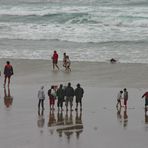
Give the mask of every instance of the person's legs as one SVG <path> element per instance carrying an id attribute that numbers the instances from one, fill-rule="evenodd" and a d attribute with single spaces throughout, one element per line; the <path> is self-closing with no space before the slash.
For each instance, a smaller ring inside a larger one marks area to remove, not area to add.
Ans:
<path id="1" fill-rule="evenodd" d="M 66 108 L 66 111 L 68 111 L 68 102 L 69 98 L 67 96 L 66 98 L 65 104 Z"/>
<path id="2" fill-rule="evenodd" d="M 80 110 L 82 110 L 82 98 L 80 98 Z"/>
<path id="3" fill-rule="evenodd" d="M 70 100 L 70 109 L 72 112 L 73 101 L 73 97 L 71 95 Z"/>
<path id="4" fill-rule="evenodd" d="M 8 78 L 8 87 L 10 84 L 10 75 Z"/>
<path id="5" fill-rule="evenodd" d="M 58 70 L 59 70 L 59 68 L 57 64 L 58 63 L 55 64 Z"/>
<path id="6" fill-rule="evenodd" d="M 5 76 L 4 81 L 4 87 L 6 84 L 7 76 Z"/>
<path id="7" fill-rule="evenodd" d="M 41 100 L 42 109 L 44 109 L 44 99 Z"/>
<path id="8" fill-rule="evenodd" d="M 38 107 L 39 109 L 40 107 L 41 100 L 39 98 Z"/>

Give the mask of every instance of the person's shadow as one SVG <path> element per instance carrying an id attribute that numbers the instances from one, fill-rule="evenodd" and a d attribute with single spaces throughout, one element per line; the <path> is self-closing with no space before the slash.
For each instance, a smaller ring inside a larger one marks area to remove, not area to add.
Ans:
<path id="1" fill-rule="evenodd" d="M 11 105 L 12 107 L 13 99 L 13 98 L 10 93 L 10 88 L 8 86 L 6 90 L 6 87 L 4 87 L 4 103 L 6 107 L 6 108 L 10 108 Z"/>

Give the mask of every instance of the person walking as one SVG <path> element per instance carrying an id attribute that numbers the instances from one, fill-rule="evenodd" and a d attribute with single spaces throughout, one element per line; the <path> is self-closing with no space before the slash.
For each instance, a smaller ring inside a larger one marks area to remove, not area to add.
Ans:
<path id="1" fill-rule="evenodd" d="M 81 87 L 79 83 L 78 82 L 77 87 L 75 90 L 76 104 L 76 108 L 75 109 L 77 112 L 78 106 L 79 103 L 80 105 L 80 110 L 82 110 L 82 100 L 84 92 L 83 88 Z"/>
<path id="2" fill-rule="evenodd" d="M 44 110 L 44 105 L 45 95 L 44 90 L 44 86 L 41 86 L 41 88 L 38 92 L 38 100 L 39 98 L 38 105 L 38 109 L 40 109 L 40 105 L 41 105 L 43 110 Z"/>
<path id="3" fill-rule="evenodd" d="M 54 51 L 52 58 L 53 67 L 53 71 L 54 70 L 56 66 L 59 71 L 58 62 L 58 55 L 57 51 Z"/>
<path id="4" fill-rule="evenodd" d="M 8 88 L 10 84 L 10 80 L 11 76 L 15 73 L 13 73 L 13 68 L 11 64 L 10 65 L 10 61 L 7 61 L 5 66 L 4 69 L 4 76 L 5 74 L 4 83 L 4 87 L 5 87 L 7 79 L 8 79 Z"/>
<path id="5" fill-rule="evenodd" d="M 68 111 L 68 104 L 70 104 L 70 111 L 74 111 L 73 110 L 72 108 L 73 104 L 74 90 L 72 86 L 71 88 L 71 84 L 69 81 L 68 85 L 65 90 L 66 102 L 65 101 L 66 111 Z"/>
<path id="6" fill-rule="evenodd" d="M 121 108 L 122 107 L 121 102 L 123 91 L 122 90 L 118 92 L 120 93 L 117 94 L 117 101 L 116 108 L 120 107 Z"/>
<path id="7" fill-rule="evenodd" d="M 127 109 L 127 105 L 128 97 L 128 92 L 126 88 L 124 88 L 123 92 L 123 96 L 125 109 Z"/>
<path id="8" fill-rule="evenodd" d="M 64 92 L 63 85 L 61 83 L 60 86 L 57 91 L 57 96 L 58 100 L 57 104 L 58 108 L 58 112 L 60 107 L 62 112 L 63 110 L 63 103 L 65 95 L 65 90 Z"/>

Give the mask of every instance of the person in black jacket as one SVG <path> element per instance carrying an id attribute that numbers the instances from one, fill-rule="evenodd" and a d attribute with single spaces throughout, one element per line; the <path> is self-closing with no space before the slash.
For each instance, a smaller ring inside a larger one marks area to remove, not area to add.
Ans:
<path id="1" fill-rule="evenodd" d="M 72 107 L 73 105 L 74 89 L 71 87 L 71 83 L 69 81 L 68 85 L 65 90 L 66 102 L 65 101 L 66 111 L 68 111 L 68 105 L 70 102 L 70 111 L 73 111 Z"/>
<path id="2" fill-rule="evenodd" d="M 58 111 L 60 106 L 61 110 L 62 112 L 63 110 L 63 103 L 65 95 L 65 90 L 64 92 L 63 85 L 61 83 L 60 86 L 57 91 L 57 96 L 58 100 L 57 104 L 58 108 Z"/>
<path id="3" fill-rule="evenodd" d="M 82 110 L 82 99 L 84 92 L 83 88 L 81 88 L 79 83 L 78 82 L 77 87 L 75 90 L 76 104 L 76 110 L 75 108 L 76 112 L 78 108 L 78 104 L 80 103 L 80 110 Z"/>

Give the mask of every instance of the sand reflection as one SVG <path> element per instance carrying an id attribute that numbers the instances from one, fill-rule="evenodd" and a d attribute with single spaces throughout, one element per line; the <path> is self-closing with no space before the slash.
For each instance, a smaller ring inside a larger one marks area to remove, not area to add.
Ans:
<path id="1" fill-rule="evenodd" d="M 38 116 L 37 125 L 39 128 L 43 128 L 45 123 L 44 112 L 43 108 L 42 110 L 38 109 Z"/>
<path id="2" fill-rule="evenodd" d="M 117 108 L 117 119 L 121 126 L 125 129 L 127 128 L 128 124 L 128 114 L 127 109 L 123 109 L 122 111 L 122 108 Z"/>
<path id="3" fill-rule="evenodd" d="M 10 106 L 12 106 L 13 101 L 13 97 L 11 96 L 10 89 L 9 87 L 5 88 L 4 86 L 4 103 L 6 107 L 6 108 L 10 108 Z"/>
<path id="4" fill-rule="evenodd" d="M 75 138 L 79 139 L 80 134 L 83 132 L 83 128 L 82 115 L 82 111 L 78 112 L 77 110 L 76 112 L 68 111 L 70 112 L 66 111 L 67 112 L 59 111 L 57 112 L 57 116 L 55 116 L 55 111 L 52 110 L 51 112 L 50 110 L 48 124 L 49 130 L 51 135 L 53 135 L 55 131 L 55 135 L 57 133 L 59 137 L 61 137 L 66 136 L 68 141 L 68 143 L 73 135 L 77 137 Z"/>

